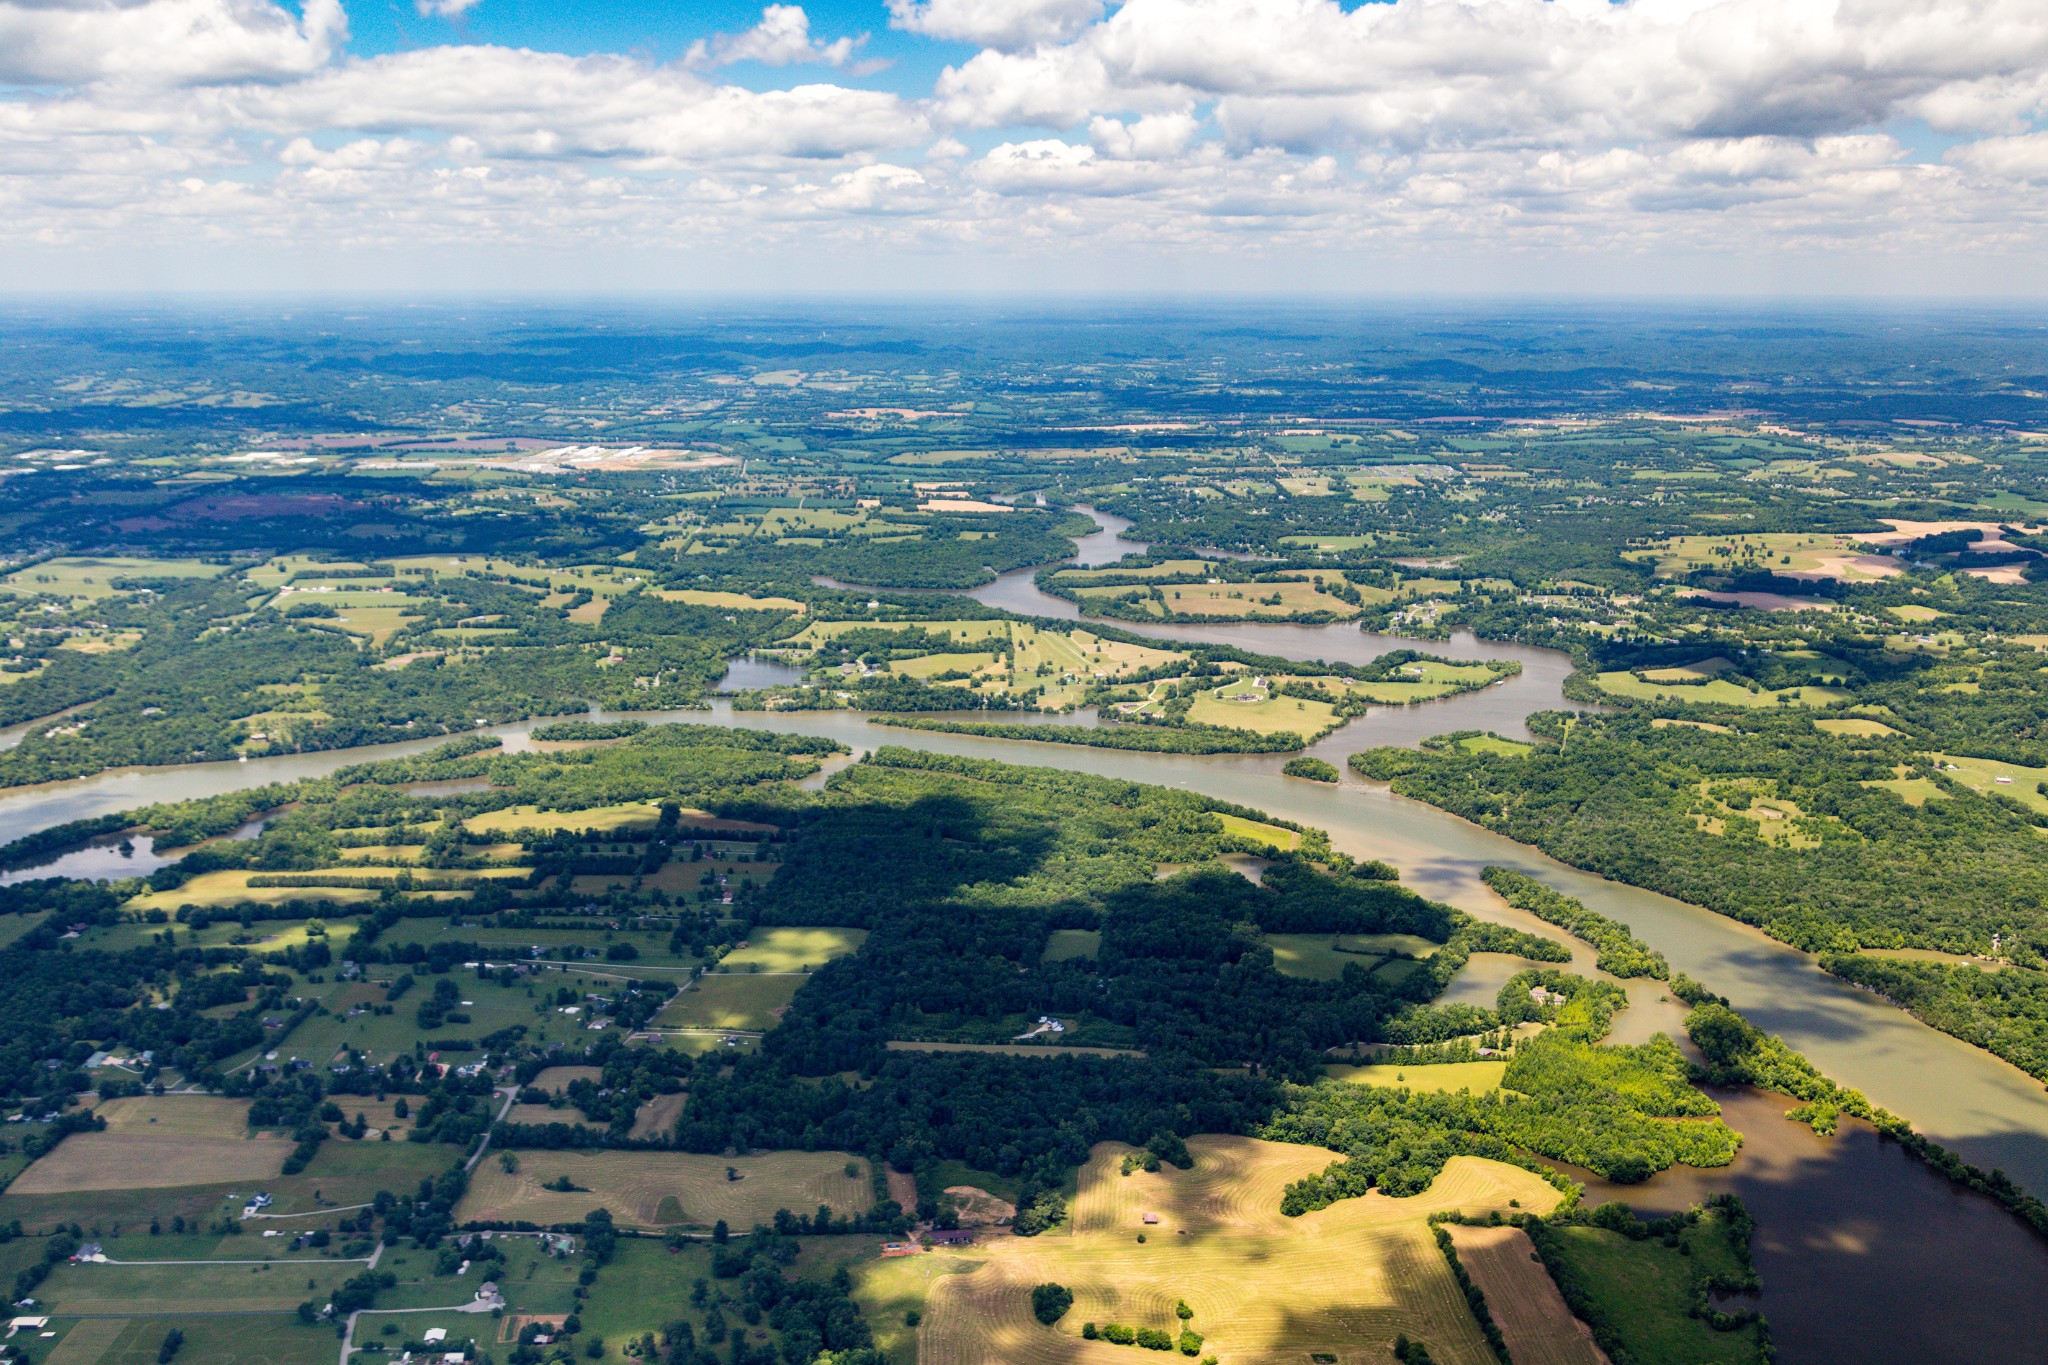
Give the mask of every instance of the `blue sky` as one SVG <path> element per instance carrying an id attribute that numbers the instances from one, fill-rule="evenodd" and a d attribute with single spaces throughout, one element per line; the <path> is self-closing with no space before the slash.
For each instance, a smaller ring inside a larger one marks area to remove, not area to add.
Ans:
<path id="1" fill-rule="evenodd" d="M 667 62 L 681 55 L 692 40 L 749 28 L 761 18 L 762 4 L 727 0 L 689 0 L 682 4 L 642 0 L 485 0 L 456 20 L 420 15 L 411 0 L 360 0 L 348 7 L 354 49 L 365 54 L 435 46 L 454 41 L 481 42 L 575 54 L 632 53 Z M 826 0 L 805 5 L 813 32 L 822 38 L 870 35 L 862 53 L 889 61 L 890 69 L 854 83 L 916 96 L 928 91 L 943 66 L 973 57 L 976 47 L 891 31 L 886 6 L 879 0 Z M 733 77 L 764 88 L 778 83 L 772 69 L 748 63 L 732 70 Z"/>
<path id="2" fill-rule="evenodd" d="M 2038 0 L 817 0 L 807 3 L 491 0 L 0 0 L 0 289 L 962 290 L 1415 293 L 2048 294 L 2048 5 Z"/>

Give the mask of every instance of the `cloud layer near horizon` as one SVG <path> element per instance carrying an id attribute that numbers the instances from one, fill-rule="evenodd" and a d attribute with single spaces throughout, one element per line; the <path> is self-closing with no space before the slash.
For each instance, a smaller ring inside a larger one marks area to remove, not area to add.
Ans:
<path id="1" fill-rule="evenodd" d="M 2041 247 L 2048 160 L 2048 4 L 2027 0 L 1401 0 L 1344 7 L 1328 0 L 894 0 L 876 14 L 907 36 L 975 47 L 926 90 L 864 88 L 861 34 L 818 34 L 800 5 L 771 4 L 751 31 L 702 36 L 674 63 L 453 42 L 389 55 L 353 56 L 342 0 L 306 0 L 298 13 L 267 0 L 0 0 L 0 229 L 0 239 L 84 249 L 269 243 L 391 249 L 447 244 L 566 245 L 628 253 L 697 246 L 734 255 L 792 250 L 1314 253 L 1332 250 L 1685 253 L 1762 250 L 2016 253 Z M 740 62 L 767 74 L 745 87 L 720 74 Z"/>

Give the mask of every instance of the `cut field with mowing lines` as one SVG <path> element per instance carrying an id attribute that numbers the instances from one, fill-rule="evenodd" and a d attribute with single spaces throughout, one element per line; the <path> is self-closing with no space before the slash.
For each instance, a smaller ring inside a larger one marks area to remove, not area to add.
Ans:
<path id="1" fill-rule="evenodd" d="M 170 1095 L 158 1097 L 134 1096 L 105 1100 L 93 1111 L 106 1122 L 108 1133 L 138 1133 L 157 1138 L 201 1138 L 242 1140 L 246 1133 L 249 1101 L 212 1096 Z"/>
<path id="2" fill-rule="evenodd" d="M 1606 1357 L 1593 1342 L 1590 1331 L 1572 1315 L 1555 1283 L 1537 1257 L 1527 1235 L 1516 1227 L 1447 1226 L 1462 1266 L 1484 1294 L 1489 1311 L 1503 1334 L 1515 1365 L 1605 1365 Z"/>
<path id="3" fill-rule="evenodd" d="M 666 1152 L 570 1151 L 520 1151 L 518 1172 L 508 1174 L 496 1160 L 481 1162 L 457 1211 L 457 1220 L 575 1222 L 596 1207 L 609 1208 L 620 1223 L 642 1226 L 709 1226 L 721 1219 L 739 1231 L 772 1220 L 778 1208 L 811 1213 L 824 1204 L 841 1213 L 864 1211 L 873 1204 L 873 1193 L 866 1162 L 842 1152 L 776 1152 L 733 1158 Z M 564 1192 L 542 1188 L 563 1176 L 583 1190 Z M 849 1161 L 857 1168 L 854 1177 L 845 1173 Z M 728 1179 L 728 1167 L 742 1178 Z"/>
<path id="4" fill-rule="evenodd" d="M 32 1165 L 8 1187 L 14 1195 L 53 1195 L 84 1191 L 138 1189 L 212 1184 L 236 1180 L 253 1182 L 277 1177 L 295 1144 L 288 1138 L 221 1138 L 161 1136 L 149 1132 L 108 1132 L 76 1133 Z"/>
<path id="5" fill-rule="evenodd" d="M 153 1217 L 166 1224 L 176 1217 L 207 1221 L 236 1214 L 249 1195 L 259 1189 L 273 1194 L 272 1214 L 296 1214 L 370 1201 L 378 1189 L 407 1189 L 443 1173 L 462 1155 L 458 1148 L 441 1144 L 331 1140 L 322 1145 L 305 1171 L 295 1176 L 262 1175 L 263 1168 L 241 1163 L 232 1175 L 192 1184 L 175 1165 L 160 1162 L 149 1174 L 149 1184 L 114 1186 L 104 1184 L 37 1194 L 17 1182 L 0 1195 L 0 1222 L 20 1219 L 29 1231 L 47 1231 L 56 1223 L 144 1226 Z M 117 1136 L 112 1134 L 80 1134 L 66 1140 L 51 1156 L 60 1156 L 84 1139 Z M 293 1145 L 288 1139 L 261 1139 L 279 1145 L 278 1164 Z M 149 1139 L 160 1148 L 176 1146 L 177 1140 Z M 245 1150 L 256 1146 L 256 1141 L 231 1144 Z M 319 1226 L 317 1219 L 307 1218 L 301 1227 Z"/>
<path id="6" fill-rule="evenodd" d="M 1285 1184 L 1321 1171 L 1335 1156 L 1323 1149 L 1231 1137 L 1190 1138 L 1194 1169 L 1119 1174 L 1128 1147 L 1104 1143 L 1081 1173 L 1070 1226 L 1032 1239 L 1000 1238 L 975 1246 L 981 1267 L 934 1283 L 918 1341 L 921 1365 L 1132 1362 L 1127 1348 L 1079 1338 L 1083 1322 L 1179 1330 L 1173 1304 L 1183 1299 L 1195 1310 L 1191 1326 L 1207 1339 L 1202 1349 L 1236 1365 L 1300 1363 L 1320 1354 L 1342 1365 L 1383 1365 L 1398 1334 L 1423 1343 L 1442 1365 L 1487 1365 L 1493 1359 L 1425 1222 L 1430 1213 L 1455 1209 L 1476 1215 L 1511 1205 L 1547 1212 L 1559 1198 L 1554 1189 L 1529 1172 L 1476 1158 L 1454 1157 L 1425 1194 L 1397 1201 L 1375 1193 L 1290 1220 L 1278 1211 Z M 1030 1289 L 1043 1281 L 1064 1284 L 1075 1294 L 1073 1308 L 1053 1327 L 1042 1326 L 1031 1313 Z"/>

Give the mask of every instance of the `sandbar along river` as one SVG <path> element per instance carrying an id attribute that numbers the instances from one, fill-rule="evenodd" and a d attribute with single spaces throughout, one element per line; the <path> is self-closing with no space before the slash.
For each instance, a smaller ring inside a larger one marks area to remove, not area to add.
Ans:
<path id="1" fill-rule="evenodd" d="M 1488 863 L 1519 868 L 1629 926 L 1670 960 L 1819 1065 L 1980 1167 L 2000 1167 L 2035 1192 L 2048 1194 L 2048 1092 L 2024 1073 L 1820 972 L 1809 956 L 1699 907 L 1565 867 L 1535 850 L 1346 773 L 1335 788 L 1282 777 L 1283 756 L 1154 754 L 879 728 L 854 712 L 736 712 L 720 699 L 707 709 L 647 717 L 831 736 L 860 753 L 885 744 L 1058 768 L 1184 788 L 1327 829 L 1337 849 L 1394 863 L 1410 886 L 1486 917 L 1559 937 L 1559 932 L 1505 905 L 1477 877 Z M 1725 1172 L 1673 1172 L 1616 1194 L 1649 1208 L 1682 1202 L 1719 1187 L 1741 1191 L 1764 1226 L 1757 1249 L 1768 1311 L 1785 1361 L 2007 1361 L 2048 1357 L 2048 1246 L 1987 1200 L 1960 1193 L 1853 1122 L 1829 1145 L 1774 1117 L 1780 1108 L 1753 1098 L 1730 1104 L 1734 1125 L 1752 1137 L 1743 1158 Z M 1517 736 L 1529 711 L 1569 707 L 1560 690 L 1570 662 L 1558 652 L 1461 638 L 1438 643 L 1369 635 L 1345 626 L 1108 623 L 1162 640 L 1224 644 L 1282 657 L 1364 661 L 1403 646 L 1456 657 L 1517 658 L 1522 676 L 1479 692 L 1407 708 L 1375 708 L 1311 750 L 1337 764 L 1357 749 L 1468 727 Z M 0 843 L 82 816 L 328 773 L 343 765 L 429 749 L 436 741 L 107 774 L 0 796 Z M 1683 1013 L 1651 983 L 1636 982 L 1615 1033 L 1620 1042 L 1675 1028 Z M 1075 605 L 1041 593 L 1022 570 L 971 593 L 979 600 L 1031 615 L 1075 619 Z M 1479 958 L 1452 996 L 1484 1000 L 1515 963 Z M 1116 520 L 1097 514 L 1104 531 L 1083 541 L 1081 563 L 1109 562 L 1135 545 L 1115 539 Z M 88 875 L 122 875 L 154 865 L 139 846 L 134 861 L 100 850 Z M 728 686 L 759 686 L 792 676 L 772 663 L 737 664 Z M 1966 1286 L 1936 1296 L 1960 1256 L 1970 1258 Z M 520 748 L 531 723 L 493 729 Z M 1591 952 L 1579 946 L 1578 970 L 1591 971 Z"/>

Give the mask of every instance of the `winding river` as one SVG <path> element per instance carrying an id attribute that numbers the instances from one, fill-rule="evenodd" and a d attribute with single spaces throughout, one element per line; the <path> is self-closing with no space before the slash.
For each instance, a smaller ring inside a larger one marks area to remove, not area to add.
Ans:
<path id="1" fill-rule="evenodd" d="M 1821 1067 L 1980 1166 L 2000 1167 L 2034 1191 L 2048 1194 L 2048 1092 L 2024 1073 L 1820 972 L 1809 956 L 1708 910 L 1562 866 L 1538 852 L 1350 774 L 1334 787 L 1281 777 L 1279 756 L 1153 754 L 875 728 L 859 713 L 736 712 L 721 699 L 704 711 L 657 713 L 648 719 L 715 723 L 829 736 L 862 753 L 883 744 L 1047 766 L 1183 788 L 1326 828 L 1340 850 L 1393 863 L 1409 885 L 1487 918 L 1557 935 L 1496 897 L 1477 877 L 1488 863 L 1519 868 L 1616 919 Z M 2002 1361 L 2040 1357 L 2048 1332 L 2048 1247 L 1988 1201 L 1959 1193 L 1852 1123 L 1827 1145 L 1751 1101 L 1733 1115 L 1754 1149 L 1725 1173 L 1676 1172 L 1621 1194 L 1650 1206 L 1718 1188 L 1739 1188 L 1767 1228 L 1758 1245 L 1770 1312 L 1786 1361 Z M 1519 735 L 1527 712 L 1561 706 L 1569 661 L 1557 652 L 1481 641 L 1420 642 L 1366 634 L 1344 626 L 1114 624 L 1162 640 L 1224 644 L 1283 657 L 1366 661 L 1392 648 L 1417 647 L 1454 657 L 1519 659 L 1522 676 L 1480 692 L 1409 708 L 1376 708 L 1311 750 L 1337 764 L 1357 749 L 1467 727 Z M 317 775 L 366 759 L 422 751 L 438 741 L 110 774 L 0 796 L 0 843 L 81 816 Z M 1031 615 L 1075 619 L 1075 605 L 1043 594 L 1021 570 L 971 593 L 978 601 Z M 1635 982 L 1616 1033 L 1621 1042 L 1676 1028 L 1682 1012 L 1652 983 Z M 1905 1287 L 1930 1282 L 1944 1255 L 1984 1254 L 1963 1292 L 1934 1305 Z M 1104 530 L 1082 542 L 1080 563 L 1104 563 L 1139 546 L 1117 539 L 1117 519 L 1095 514 Z M 787 677 L 770 663 L 738 663 L 729 683 L 755 687 Z M 1473 966 L 1475 996 L 1513 965 L 1479 960 Z M 493 729 L 521 748 L 530 723 Z M 1943 1232 L 1930 1240 L 1917 1223 L 1938 1211 Z M 1580 944 L 1578 969 L 1591 971 L 1591 953 Z"/>

